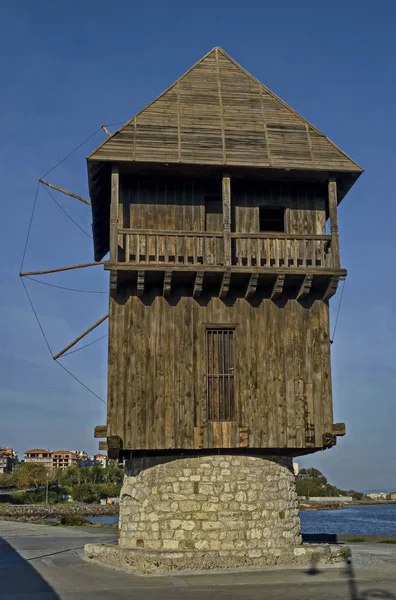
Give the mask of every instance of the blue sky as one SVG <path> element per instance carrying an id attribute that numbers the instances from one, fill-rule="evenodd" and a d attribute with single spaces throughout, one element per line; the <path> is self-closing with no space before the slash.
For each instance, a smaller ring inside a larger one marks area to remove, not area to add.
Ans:
<path id="1" fill-rule="evenodd" d="M 349 271 L 337 332 L 332 350 L 335 420 L 347 422 L 348 433 L 333 450 L 316 454 L 299 462 L 322 468 L 333 482 L 343 487 L 396 489 L 395 421 L 396 291 L 395 269 L 396 243 L 395 164 L 396 38 L 394 31 L 396 4 L 390 0 L 379 3 L 335 0 L 330 4 L 313 1 L 265 1 L 138 2 L 93 0 L 64 2 L 19 0 L 1 4 L 0 58 L 2 90 L 0 97 L 1 136 L 0 159 L 3 217 L 0 222 L 3 261 L 0 276 L 0 445 L 13 445 L 20 453 L 31 446 L 84 448 L 94 452 L 93 426 L 105 422 L 105 406 L 53 363 L 29 307 L 18 275 L 37 179 L 101 125 L 126 121 L 214 46 L 219 44 L 236 60 L 302 114 L 366 169 L 339 210 L 342 263 Z M 92 241 L 72 224 L 42 189 L 39 197 L 24 269 L 47 268 L 92 260 Z M 54 352 L 107 312 L 107 295 L 66 292 L 27 280 L 27 286 L 40 315 Z M 105 399 L 107 348 L 105 340 L 62 360 L 64 364 Z M 52 182 L 87 196 L 85 155 L 105 138 L 102 131 L 49 176 Z M 108 289 L 107 275 L 98 267 L 47 277 L 49 283 L 96 291 Z M 73 199 L 56 196 L 60 203 L 89 232 L 90 210 Z M 107 333 L 103 324 L 88 341 Z M 340 294 L 331 302 L 334 316 Z"/>

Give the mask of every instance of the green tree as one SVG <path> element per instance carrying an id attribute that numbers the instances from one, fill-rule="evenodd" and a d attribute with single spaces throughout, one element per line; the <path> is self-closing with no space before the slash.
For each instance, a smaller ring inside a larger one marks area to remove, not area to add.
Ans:
<path id="1" fill-rule="evenodd" d="M 111 497 L 119 497 L 121 489 L 121 484 L 113 483 L 104 483 L 97 486 L 101 498 L 105 499 Z"/>
<path id="2" fill-rule="evenodd" d="M 311 477 L 324 477 L 322 473 L 318 469 L 314 468 L 304 468 L 299 471 L 300 476 L 301 475 L 305 475 Z"/>
<path id="3" fill-rule="evenodd" d="M 77 485 L 81 483 L 81 475 L 80 471 L 84 470 L 76 466 L 71 466 L 64 469 L 58 469 L 57 476 L 57 480 L 59 485 L 64 486 L 73 486 Z"/>
<path id="4" fill-rule="evenodd" d="M 113 460 L 109 460 L 108 465 L 106 471 L 106 482 L 113 483 L 122 484 L 125 472 L 124 467 L 117 462 L 119 461 Z"/>
<path id="5" fill-rule="evenodd" d="M 3 488 L 3 489 L 10 488 L 14 486 L 14 482 L 11 474 L 9 473 L 3 473 L 5 474 L 0 474 L 0 489 Z"/>
<path id="6" fill-rule="evenodd" d="M 70 490 L 72 496 L 75 501 L 88 503 L 99 502 L 100 498 L 99 492 L 94 486 L 84 483 L 79 485 L 75 486 Z"/>
<path id="7" fill-rule="evenodd" d="M 43 465 L 34 463 L 25 463 L 20 464 L 15 470 L 12 476 L 13 481 L 15 486 L 19 488 L 30 487 L 38 487 L 46 484 L 47 480 L 47 469 Z M 48 476 L 50 475 L 48 472 Z"/>

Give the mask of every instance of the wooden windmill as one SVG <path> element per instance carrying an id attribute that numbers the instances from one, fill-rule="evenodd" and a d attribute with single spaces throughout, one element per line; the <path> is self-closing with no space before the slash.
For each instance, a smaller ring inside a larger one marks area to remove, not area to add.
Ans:
<path id="1" fill-rule="evenodd" d="M 347 272 L 341 267 L 336 208 L 363 170 L 318 130 L 241 67 L 222 50 L 216 47 L 149 105 L 108 138 L 88 156 L 88 175 L 92 209 L 95 261 L 101 261 L 110 272 L 108 392 L 107 424 L 96 428 L 95 437 L 106 437 L 110 457 L 212 454 L 218 452 L 300 455 L 330 447 L 345 430 L 343 424 L 333 424 L 328 301 Z"/>

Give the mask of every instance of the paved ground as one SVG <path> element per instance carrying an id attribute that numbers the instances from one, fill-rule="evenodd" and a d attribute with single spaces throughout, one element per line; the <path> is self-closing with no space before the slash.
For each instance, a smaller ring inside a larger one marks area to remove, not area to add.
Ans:
<path id="1" fill-rule="evenodd" d="M 139 577 L 86 562 L 82 557 L 84 543 L 88 542 L 111 541 L 116 539 L 115 531 L 109 529 L 65 528 L 0 521 L 0 600 L 102 600 L 122 599 L 137 600 L 324 600 L 368 600 L 381 599 L 396 600 L 396 545 L 390 545 L 369 543 L 353 545 L 353 564 L 346 567 L 318 568 L 278 568 L 256 569 L 248 571 L 189 574 L 170 576 Z"/>

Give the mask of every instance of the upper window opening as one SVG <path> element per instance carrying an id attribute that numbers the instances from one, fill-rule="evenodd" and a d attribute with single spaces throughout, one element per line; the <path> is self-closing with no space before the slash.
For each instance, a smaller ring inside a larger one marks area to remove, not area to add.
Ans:
<path id="1" fill-rule="evenodd" d="M 259 218 L 260 232 L 285 232 L 285 207 L 259 207 Z"/>

